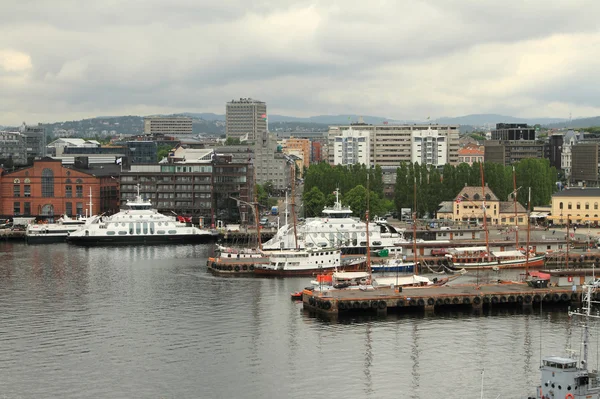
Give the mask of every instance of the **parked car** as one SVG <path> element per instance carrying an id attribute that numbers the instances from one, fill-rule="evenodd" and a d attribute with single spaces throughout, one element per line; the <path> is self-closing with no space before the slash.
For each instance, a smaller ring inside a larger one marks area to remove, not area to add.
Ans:
<path id="1" fill-rule="evenodd" d="M 431 250 L 431 255 L 434 256 L 443 256 L 447 254 L 448 253 L 447 249 L 443 248 L 437 248 Z"/>

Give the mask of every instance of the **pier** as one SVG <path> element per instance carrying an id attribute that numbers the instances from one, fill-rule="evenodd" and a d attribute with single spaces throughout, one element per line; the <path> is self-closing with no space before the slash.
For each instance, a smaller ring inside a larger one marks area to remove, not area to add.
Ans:
<path id="1" fill-rule="evenodd" d="M 405 312 L 418 310 L 431 311 L 443 307 L 467 307 L 478 311 L 484 308 L 503 307 L 529 307 L 542 302 L 550 304 L 576 304 L 580 302 L 582 293 L 579 286 L 575 292 L 571 287 L 545 287 L 532 284 L 510 282 L 480 285 L 471 284 L 406 288 L 380 287 L 365 290 L 359 289 L 335 289 L 322 291 L 305 289 L 302 296 L 302 300 L 304 308 L 318 313 L 324 316 L 333 318 L 352 312 L 372 312 L 385 315 L 389 311 Z"/>

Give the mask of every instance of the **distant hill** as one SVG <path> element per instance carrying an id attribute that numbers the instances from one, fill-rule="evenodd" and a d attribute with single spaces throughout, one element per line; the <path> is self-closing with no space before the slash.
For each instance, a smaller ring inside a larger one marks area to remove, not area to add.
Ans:
<path id="1" fill-rule="evenodd" d="M 447 123 L 465 125 L 482 126 L 489 125 L 493 126 L 497 123 L 526 123 L 530 125 L 540 124 L 543 125 L 561 122 L 565 120 L 564 118 L 521 118 L 496 114 L 473 114 L 457 117 L 443 117 L 435 119 L 434 122 L 439 123 Z"/>
<path id="2" fill-rule="evenodd" d="M 596 126 L 600 126 L 600 116 L 595 117 L 575 119 L 570 122 L 570 124 L 568 120 L 557 123 L 553 123 L 548 125 L 549 128 L 584 128 Z"/>

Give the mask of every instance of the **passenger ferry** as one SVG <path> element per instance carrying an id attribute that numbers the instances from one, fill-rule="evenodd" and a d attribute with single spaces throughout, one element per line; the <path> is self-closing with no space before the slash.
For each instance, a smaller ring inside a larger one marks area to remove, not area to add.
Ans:
<path id="1" fill-rule="evenodd" d="M 150 201 L 141 198 L 138 186 L 138 194 L 133 201 L 129 200 L 121 211 L 109 217 L 96 216 L 81 229 L 69 234 L 67 240 L 72 243 L 88 245 L 107 244 L 113 245 L 118 244 L 158 244 L 206 242 L 217 238 L 217 233 L 207 230 L 194 227 L 184 222 L 178 221 L 175 217 L 163 215 L 154 209 Z"/>
<path id="2" fill-rule="evenodd" d="M 339 191 L 336 191 L 336 200 L 333 207 L 325 208 L 321 217 L 309 218 L 302 224 L 297 226 L 298 248 L 303 249 L 334 248 L 340 248 L 344 254 L 365 254 L 367 242 L 366 237 L 366 224 L 358 218 L 352 216 L 352 210 L 347 207 L 343 207 L 339 199 Z M 369 238 L 371 251 L 393 247 L 408 242 L 401 231 L 390 225 L 383 219 L 377 219 L 369 224 Z M 278 230 L 275 236 L 262 245 L 264 250 L 278 250 L 294 248 L 295 244 L 293 224 L 286 224 Z"/>

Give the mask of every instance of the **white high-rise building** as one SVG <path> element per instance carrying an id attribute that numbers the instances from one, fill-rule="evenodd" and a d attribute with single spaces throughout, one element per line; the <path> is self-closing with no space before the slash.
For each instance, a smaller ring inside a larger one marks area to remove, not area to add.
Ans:
<path id="1" fill-rule="evenodd" d="M 255 100 L 251 98 L 240 98 L 239 101 L 232 100 L 226 104 L 226 138 L 243 138 L 247 137 L 248 140 L 253 141 L 261 137 L 261 133 L 268 130 L 267 113 L 266 103 L 261 101 Z"/>
<path id="2" fill-rule="evenodd" d="M 361 164 L 370 165 L 370 141 L 369 132 L 360 130 L 349 129 L 347 130 L 341 131 L 341 135 L 335 136 L 333 145 L 334 161 L 334 165 L 346 165 Z"/>
<path id="3" fill-rule="evenodd" d="M 417 162 L 421 165 L 445 165 L 448 161 L 448 135 L 442 134 L 436 129 L 429 129 L 425 130 L 412 131 L 411 160 L 412 163 Z"/>

